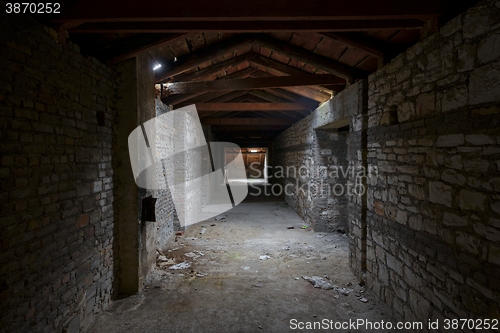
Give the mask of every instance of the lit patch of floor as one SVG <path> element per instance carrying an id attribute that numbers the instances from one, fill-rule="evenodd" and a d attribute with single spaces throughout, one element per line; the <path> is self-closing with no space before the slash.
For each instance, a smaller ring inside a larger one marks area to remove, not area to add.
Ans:
<path id="1" fill-rule="evenodd" d="M 184 236 L 172 241 L 162 252 L 165 256 L 158 263 L 148 280 L 144 291 L 137 295 L 115 302 L 110 309 L 98 316 L 90 332 L 255 332 L 289 332 L 294 319 L 298 322 L 343 322 L 351 320 L 390 321 L 392 316 L 384 303 L 376 303 L 369 292 L 364 291 L 350 271 L 348 261 L 348 236 L 336 233 L 316 233 L 305 226 L 300 218 L 283 202 L 250 202 L 241 204 L 218 218 L 192 225 Z M 338 288 L 327 290 L 313 287 L 303 276 L 319 276 Z M 168 268 L 183 262 L 190 263 L 190 268 L 175 270 Z M 370 332 L 361 329 L 350 332 Z"/>

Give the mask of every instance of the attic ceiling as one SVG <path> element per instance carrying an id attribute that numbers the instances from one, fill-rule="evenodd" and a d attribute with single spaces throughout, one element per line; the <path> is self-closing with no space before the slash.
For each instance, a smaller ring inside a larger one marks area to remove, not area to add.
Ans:
<path id="1" fill-rule="evenodd" d="M 246 2 L 231 0 L 205 1 L 145 1 L 132 0 L 115 3 L 108 1 L 84 0 L 62 2 L 61 14 L 37 18 L 61 31 L 67 30 L 71 39 L 79 45 L 83 53 L 93 56 L 104 62 L 112 64 L 132 58 L 138 54 L 146 52 L 162 67 L 155 72 L 158 93 L 163 102 L 177 108 L 195 103 L 202 123 L 210 126 L 218 140 L 232 141 L 243 146 L 266 146 L 278 134 L 344 89 L 347 85 L 365 77 L 457 13 L 471 5 L 473 1 L 429 0 L 376 0 L 335 1 L 257 0 Z"/>

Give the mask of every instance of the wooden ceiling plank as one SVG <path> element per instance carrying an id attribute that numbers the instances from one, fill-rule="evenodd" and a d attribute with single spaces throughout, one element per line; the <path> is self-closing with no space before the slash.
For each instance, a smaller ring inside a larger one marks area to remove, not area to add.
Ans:
<path id="1" fill-rule="evenodd" d="M 109 62 L 111 64 L 115 64 L 134 57 L 145 52 L 147 52 L 159 47 L 172 43 L 187 37 L 189 34 L 182 34 L 177 33 L 158 40 L 152 43 L 138 47 L 118 55 L 114 56 Z"/>
<path id="2" fill-rule="evenodd" d="M 252 66 L 257 69 L 264 69 L 269 73 L 273 75 L 307 75 L 308 73 L 294 67 L 281 63 L 277 61 L 260 56 L 256 57 L 252 57 L 249 61 Z M 336 83 L 341 84 L 346 84 L 346 80 L 342 78 L 338 77 L 334 77 L 333 79 Z"/>
<path id="3" fill-rule="evenodd" d="M 362 35 L 352 33 L 348 34 L 330 33 L 325 32 L 320 34 L 338 42 L 346 46 L 362 51 L 367 54 L 377 58 L 384 58 L 385 55 L 389 53 L 389 50 L 380 43 Z"/>
<path id="4" fill-rule="evenodd" d="M 264 47 L 279 53 L 284 54 L 291 58 L 305 63 L 317 68 L 345 79 L 351 81 L 355 78 L 361 78 L 367 76 L 366 72 L 356 69 L 326 57 L 312 53 L 311 52 L 301 48 L 276 39 L 271 38 L 264 36 L 255 36 L 254 42 Z"/>

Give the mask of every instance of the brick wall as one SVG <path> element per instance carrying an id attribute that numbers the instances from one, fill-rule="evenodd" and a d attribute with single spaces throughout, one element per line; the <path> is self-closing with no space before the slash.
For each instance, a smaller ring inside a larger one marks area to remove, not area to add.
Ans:
<path id="1" fill-rule="evenodd" d="M 77 46 L 71 43 L 60 44 L 56 33 L 26 16 L 3 14 L 0 38 L 0 113 L 1 145 L 0 190 L 1 204 L 0 223 L 2 228 L 1 245 L 1 317 L 0 332 L 61 332 L 64 327 L 72 331 L 88 326 L 93 314 L 108 306 L 112 291 L 113 259 L 113 210 L 112 133 L 111 126 L 115 101 L 115 77 L 113 72 L 94 59 L 82 57 Z"/>
<path id="2" fill-rule="evenodd" d="M 449 22 L 436 33 L 410 48 L 369 77 L 368 164 L 379 165 L 379 177 L 369 184 L 366 247 L 367 285 L 394 309 L 395 313 L 406 320 L 437 318 L 498 318 L 500 314 L 500 158 L 500 9 L 496 1 L 484 1 Z"/>
<path id="3" fill-rule="evenodd" d="M 154 195 L 158 198 L 156 205 L 157 231 L 157 237 L 156 241 L 158 249 L 164 249 L 169 238 L 174 233 L 174 227 L 179 230 L 180 226 L 177 217 L 172 197 L 168 188 L 157 191 L 159 192 Z M 162 126 L 166 124 L 163 122 L 159 122 L 156 129 L 157 133 L 156 143 L 159 156 L 166 156 L 172 153 L 173 149 L 173 137 L 171 129 L 175 126 L 171 125 L 170 130 Z M 158 163 L 157 166 L 162 169 L 157 171 L 157 175 L 160 177 L 159 182 L 165 182 L 168 187 L 167 179 L 173 179 L 174 171 L 170 168 L 164 168 L 163 163 Z M 163 103 L 158 99 L 156 99 L 156 115 L 157 117 L 170 111 L 169 107 Z"/>

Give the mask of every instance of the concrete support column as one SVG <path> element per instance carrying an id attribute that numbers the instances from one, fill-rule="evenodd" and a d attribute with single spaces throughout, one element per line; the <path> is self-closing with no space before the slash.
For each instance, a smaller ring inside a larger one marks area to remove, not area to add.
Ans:
<path id="1" fill-rule="evenodd" d="M 141 202 L 144 197 L 155 194 L 136 185 L 133 175 L 130 161 L 128 145 L 128 136 L 134 129 L 155 116 L 154 75 L 148 54 L 118 64 L 116 68 L 119 74 L 120 80 L 117 90 L 117 108 L 114 126 L 114 147 L 115 157 L 113 161 L 115 198 L 114 204 L 115 216 L 115 242 L 117 242 L 117 262 L 115 270 L 115 290 L 122 294 L 135 294 L 141 289 L 144 279 L 155 263 L 156 237 L 156 228 L 154 223 L 149 222 L 141 223 Z M 155 145 L 154 138 L 148 138 L 150 145 Z"/>

